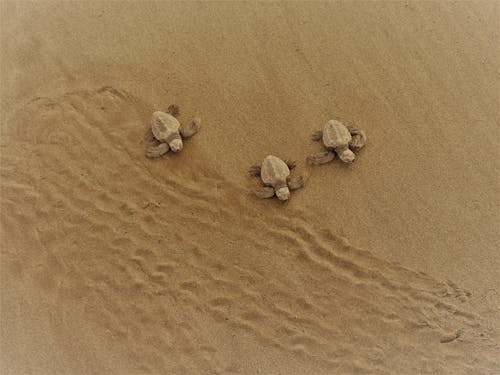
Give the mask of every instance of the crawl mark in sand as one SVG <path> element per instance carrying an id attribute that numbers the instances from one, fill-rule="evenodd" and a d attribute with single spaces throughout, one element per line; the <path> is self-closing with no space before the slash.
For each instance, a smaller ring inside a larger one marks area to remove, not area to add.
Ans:
<path id="1" fill-rule="evenodd" d="M 252 166 L 249 171 L 250 176 L 261 177 L 264 186 L 254 191 L 256 196 L 263 199 L 273 197 L 275 194 L 279 200 L 284 201 L 288 200 L 290 196 L 290 191 L 302 188 L 305 182 L 304 176 L 290 177 L 290 171 L 294 169 L 296 165 L 295 161 L 284 160 L 272 155 L 269 155 L 265 157 L 261 166 Z"/>
<path id="2" fill-rule="evenodd" d="M 449 343 L 456 340 L 457 339 L 463 335 L 463 329 L 460 329 L 456 331 L 455 332 L 446 334 L 440 337 L 440 343 Z"/>
<path id="3" fill-rule="evenodd" d="M 322 140 L 326 151 L 312 155 L 307 158 L 308 162 L 315 165 L 324 164 L 334 160 L 336 154 L 344 163 L 352 163 L 355 159 L 354 151 L 360 150 L 366 144 L 366 134 L 362 131 L 351 126 L 347 126 L 337 120 L 328 121 L 323 130 L 316 131 L 312 135 L 312 140 L 317 141 Z"/>

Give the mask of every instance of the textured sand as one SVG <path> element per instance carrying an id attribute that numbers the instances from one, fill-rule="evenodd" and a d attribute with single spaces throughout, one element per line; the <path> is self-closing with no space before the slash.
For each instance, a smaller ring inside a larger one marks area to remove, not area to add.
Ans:
<path id="1" fill-rule="evenodd" d="M 498 7 L 494 2 L 456 3 L 333 2 L 327 3 L 39 3 L 1 2 L 1 99 L 0 179 L 1 256 L 0 373 L 5 374 L 474 374 L 491 374 L 499 371 L 499 230 Z M 322 149 L 308 137 L 334 115 L 349 119 L 367 132 L 370 141 L 351 167 L 337 162 L 315 168 L 303 165 L 306 156 Z M 180 104 L 183 122 L 195 115 L 202 117 L 203 127 L 180 154 L 156 160 L 145 159 L 143 137 L 153 110 L 164 110 L 171 103 Z M 244 172 L 269 153 L 299 161 L 298 171 L 309 175 L 306 188 L 293 193 L 289 203 L 257 200 L 247 192 L 257 183 Z"/>

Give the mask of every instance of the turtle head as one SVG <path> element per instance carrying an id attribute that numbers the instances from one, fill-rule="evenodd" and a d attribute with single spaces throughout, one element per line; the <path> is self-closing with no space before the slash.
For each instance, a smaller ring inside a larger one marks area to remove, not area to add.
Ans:
<path id="1" fill-rule="evenodd" d="M 285 186 L 276 190 L 276 196 L 277 196 L 279 200 L 284 201 L 288 200 L 290 196 L 290 192 L 288 187 L 286 186 Z"/>
<path id="2" fill-rule="evenodd" d="M 183 144 L 182 139 L 178 138 L 176 138 L 169 143 L 169 146 L 172 151 L 176 153 L 182 150 L 183 146 Z"/>
<path id="3" fill-rule="evenodd" d="M 342 161 L 346 163 L 350 163 L 354 162 L 355 158 L 355 155 L 350 149 L 346 148 L 346 149 L 342 151 L 339 153 L 339 157 Z"/>

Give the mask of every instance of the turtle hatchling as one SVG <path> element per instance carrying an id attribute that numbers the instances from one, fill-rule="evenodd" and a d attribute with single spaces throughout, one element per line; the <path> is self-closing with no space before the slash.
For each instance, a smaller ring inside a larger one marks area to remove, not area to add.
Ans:
<path id="1" fill-rule="evenodd" d="M 357 151 L 365 145 L 366 141 L 366 134 L 362 131 L 346 125 L 336 119 L 328 121 L 323 130 L 314 132 L 312 136 L 312 140 L 317 141 L 322 140 L 326 150 L 323 152 L 312 155 L 307 158 L 308 162 L 316 165 L 328 163 L 334 159 L 336 154 L 344 163 L 352 163 L 355 159 L 355 155 L 353 151 Z"/>
<path id="2" fill-rule="evenodd" d="M 201 121 L 198 117 L 193 119 L 187 124 L 181 125 L 177 118 L 179 114 L 179 107 L 176 105 L 170 105 L 168 108 L 168 112 L 157 111 L 153 113 L 151 124 L 151 128 L 148 132 L 146 139 L 150 141 L 156 140 L 159 144 L 156 146 L 149 147 L 146 151 L 146 156 L 150 158 L 156 158 L 162 156 L 170 150 L 175 153 L 180 152 L 183 148 L 183 138 L 189 138 L 199 131 L 201 125 Z"/>
<path id="3" fill-rule="evenodd" d="M 260 198 L 270 198 L 276 195 L 280 201 L 284 201 L 288 200 L 290 196 L 290 191 L 298 189 L 303 186 L 305 181 L 303 176 L 291 177 L 289 171 L 295 169 L 296 163 L 292 161 L 284 160 L 272 155 L 267 155 L 260 166 L 252 166 L 249 171 L 250 176 L 261 177 L 263 184 L 261 188 L 254 191 L 255 195 Z"/>

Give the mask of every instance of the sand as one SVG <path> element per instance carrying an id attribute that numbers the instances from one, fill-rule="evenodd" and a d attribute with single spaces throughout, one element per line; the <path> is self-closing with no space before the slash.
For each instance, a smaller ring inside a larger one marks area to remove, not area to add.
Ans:
<path id="1" fill-rule="evenodd" d="M 68 2 L 1 2 L 1 132 L 0 136 L 1 274 L 0 373 L 11 374 L 491 374 L 499 372 L 499 241 L 498 6 L 495 2 L 287 2 L 282 3 L 132 2 L 128 3 Z M 144 157 L 144 137 L 152 111 L 166 109 L 171 102 L 181 105 L 181 122 L 200 115 L 204 125 L 179 154 L 151 160 Z M 368 142 L 352 166 L 336 161 L 320 167 L 305 166 L 305 157 L 322 149 L 308 137 L 334 116 L 348 119 L 367 132 Z M 258 184 L 245 171 L 269 153 L 299 161 L 297 172 L 308 176 L 305 188 L 292 193 L 289 203 L 257 199 L 249 191 Z"/>

